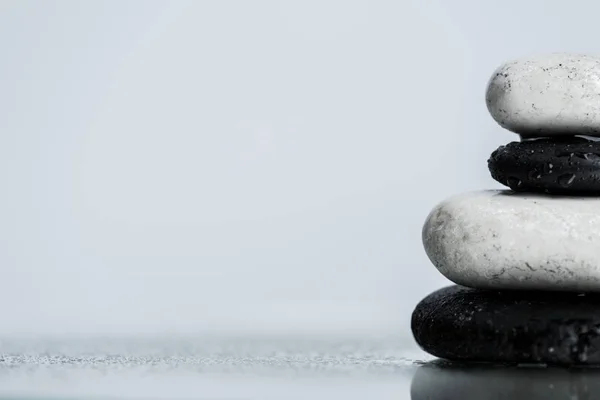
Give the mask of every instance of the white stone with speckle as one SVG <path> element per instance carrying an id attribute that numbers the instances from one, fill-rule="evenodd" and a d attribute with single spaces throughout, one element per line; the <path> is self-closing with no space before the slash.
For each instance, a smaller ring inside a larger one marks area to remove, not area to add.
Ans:
<path id="1" fill-rule="evenodd" d="M 600 136 L 600 57 L 572 54 L 551 54 L 507 62 L 496 70 L 489 81 L 486 93 L 486 101 L 488 109 L 494 119 L 503 127 L 524 137 L 532 137 L 566 135 L 577 135 Z"/>
<path id="2" fill-rule="evenodd" d="M 467 193 L 449 198 L 435 207 L 428 216 L 422 231 L 423 242 L 428 257 L 443 275 L 457 284 L 478 288 L 543 290 L 571 291 L 584 292 L 593 291 L 600 292 L 600 198 L 588 197 L 567 197 L 519 193 L 508 191 L 481 191 Z"/>

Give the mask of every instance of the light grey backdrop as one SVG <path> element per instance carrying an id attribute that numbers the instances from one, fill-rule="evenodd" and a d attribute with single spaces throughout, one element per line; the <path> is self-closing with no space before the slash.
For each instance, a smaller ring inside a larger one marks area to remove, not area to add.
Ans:
<path id="1" fill-rule="evenodd" d="M 516 137 L 498 127 L 488 115 L 483 99 L 487 78 L 503 60 L 535 53 L 558 51 L 596 52 L 598 3 L 594 1 L 507 0 L 498 2 L 476 0 L 328 1 L 52 1 L 0 0 L 0 296 L 1 334 L 174 333 L 206 332 L 254 333 L 409 334 L 409 315 L 418 300 L 447 281 L 431 266 L 421 246 L 421 226 L 430 209 L 445 197 L 466 190 L 499 187 L 488 175 L 486 161 L 492 149 Z"/>

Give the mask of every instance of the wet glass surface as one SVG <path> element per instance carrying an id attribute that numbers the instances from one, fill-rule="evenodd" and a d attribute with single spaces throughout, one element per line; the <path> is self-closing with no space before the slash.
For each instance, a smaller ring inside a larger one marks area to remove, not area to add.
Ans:
<path id="1" fill-rule="evenodd" d="M 277 337 L 245 338 L 213 338 L 178 338 L 42 339 L 15 339 L 0 341 L 0 395 L 4 398 L 82 398 L 231 399 L 337 398 L 344 399 L 589 399 L 600 397 L 600 369 L 562 369 L 538 367 L 467 366 L 436 360 L 417 349 L 411 340 L 393 338 L 373 339 Z"/>

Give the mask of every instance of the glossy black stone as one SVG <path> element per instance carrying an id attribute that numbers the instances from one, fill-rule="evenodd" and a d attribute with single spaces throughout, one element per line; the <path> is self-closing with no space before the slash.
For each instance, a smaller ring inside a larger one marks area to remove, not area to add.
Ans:
<path id="1" fill-rule="evenodd" d="M 435 356 L 449 360 L 471 362 L 513 363 L 517 364 L 540 363 L 562 365 L 600 365 L 600 294 L 579 295 L 574 293 L 533 292 L 519 291 L 493 291 L 470 289 L 455 285 L 441 289 L 429 295 L 418 304 L 412 315 L 412 330 L 416 341 L 425 351 Z"/>
<path id="2" fill-rule="evenodd" d="M 493 178 L 500 183 L 509 187 L 515 191 L 541 192 L 559 194 L 584 194 L 595 195 L 600 194 L 600 142 L 578 137 L 568 137 L 564 138 L 541 139 L 510 143 L 500 147 L 492 153 L 488 161 L 488 168 Z"/>

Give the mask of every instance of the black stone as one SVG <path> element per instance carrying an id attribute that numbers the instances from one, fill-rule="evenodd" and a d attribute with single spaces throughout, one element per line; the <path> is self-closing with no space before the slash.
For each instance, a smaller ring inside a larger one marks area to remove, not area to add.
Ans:
<path id="1" fill-rule="evenodd" d="M 470 289 L 455 285 L 441 289 L 429 295 L 418 304 L 412 315 L 412 331 L 417 342 L 426 352 L 441 358 L 458 361 L 526 364 L 587 365 L 600 365 L 600 294 L 589 294 L 513 291 L 497 291 Z"/>
<path id="2" fill-rule="evenodd" d="M 500 183 L 509 187 L 515 191 L 543 192 L 557 194 L 584 194 L 595 195 L 600 194 L 600 142 L 578 137 L 530 140 L 521 142 L 512 142 L 495 150 L 488 161 L 488 167 L 493 178 Z"/>

